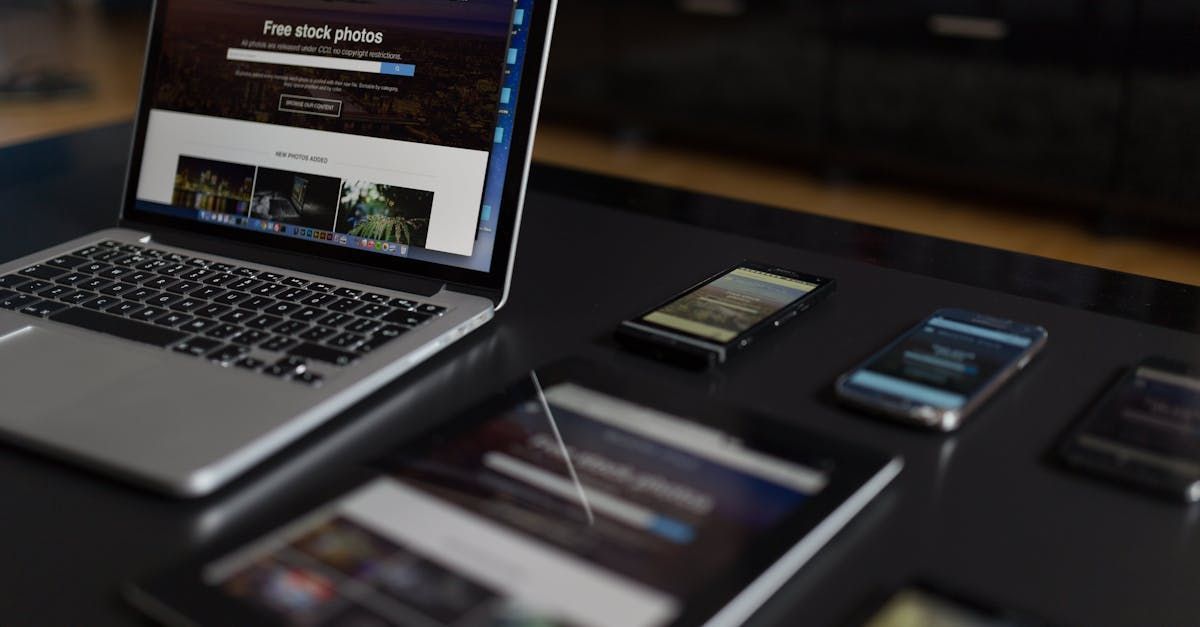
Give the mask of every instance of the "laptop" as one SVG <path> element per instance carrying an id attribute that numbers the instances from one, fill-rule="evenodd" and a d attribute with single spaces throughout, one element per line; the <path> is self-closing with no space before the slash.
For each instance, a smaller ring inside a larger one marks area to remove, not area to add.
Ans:
<path id="1" fill-rule="evenodd" d="M 174 495 L 207 495 L 491 319 L 508 294 L 556 0 L 159 0 L 152 18 L 143 85 L 120 224 L 0 266 L 0 437 Z"/>

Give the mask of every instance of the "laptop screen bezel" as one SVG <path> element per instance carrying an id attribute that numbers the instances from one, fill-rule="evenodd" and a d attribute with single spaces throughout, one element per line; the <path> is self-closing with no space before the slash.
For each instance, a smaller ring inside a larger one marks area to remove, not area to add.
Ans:
<path id="1" fill-rule="evenodd" d="M 147 124 L 153 99 L 165 19 L 171 0 L 156 0 L 151 21 L 138 108 L 121 215 L 122 221 L 143 225 L 168 227 L 247 244 L 418 277 L 483 291 L 497 301 L 505 291 L 513 256 L 521 202 L 528 173 L 533 129 L 544 74 L 548 31 L 555 0 L 536 0 L 528 17 L 529 29 L 513 121 L 511 142 L 490 267 L 486 272 L 437 263 L 387 255 L 306 240 L 268 234 L 141 210 L 137 206 L 137 193 L 145 144 Z"/>

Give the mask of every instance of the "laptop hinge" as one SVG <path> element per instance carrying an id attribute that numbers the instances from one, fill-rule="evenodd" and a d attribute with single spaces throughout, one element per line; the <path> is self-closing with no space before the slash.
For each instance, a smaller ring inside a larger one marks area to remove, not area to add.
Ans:
<path id="1" fill-rule="evenodd" d="M 326 259 L 193 233 L 177 229 L 122 219 L 121 226 L 150 233 L 154 242 L 210 254 L 322 276 L 337 280 L 362 284 L 424 296 L 433 296 L 446 287 L 444 282 L 342 261 Z"/>

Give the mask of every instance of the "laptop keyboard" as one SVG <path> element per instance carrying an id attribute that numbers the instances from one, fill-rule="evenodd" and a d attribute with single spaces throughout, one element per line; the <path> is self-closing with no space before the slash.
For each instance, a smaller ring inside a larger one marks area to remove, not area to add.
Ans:
<path id="1" fill-rule="evenodd" d="M 311 386 L 320 386 L 331 369 L 344 367 L 446 311 L 444 307 L 204 259 L 143 246 L 106 241 L 0 277 L 0 308 L 168 349 L 225 366 L 257 372 Z"/>

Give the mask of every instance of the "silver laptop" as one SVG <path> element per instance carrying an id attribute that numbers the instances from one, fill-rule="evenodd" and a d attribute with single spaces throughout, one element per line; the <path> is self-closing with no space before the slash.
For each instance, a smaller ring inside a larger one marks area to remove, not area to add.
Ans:
<path id="1" fill-rule="evenodd" d="M 120 225 L 0 266 L 0 433 L 4 438 L 173 494 L 193 496 L 209 493 L 491 319 L 507 299 L 555 0 L 159 0 L 153 16 L 142 92 Z"/>

